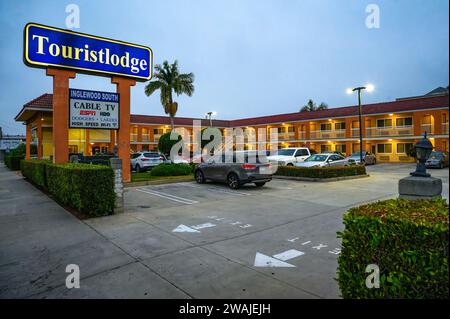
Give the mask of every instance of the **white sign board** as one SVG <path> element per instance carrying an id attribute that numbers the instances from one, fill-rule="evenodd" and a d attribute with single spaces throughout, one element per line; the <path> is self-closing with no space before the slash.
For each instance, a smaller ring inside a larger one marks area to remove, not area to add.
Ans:
<path id="1" fill-rule="evenodd" d="M 69 128 L 109 129 L 119 129 L 119 93 L 102 92 L 73 89 L 69 89 Z"/>

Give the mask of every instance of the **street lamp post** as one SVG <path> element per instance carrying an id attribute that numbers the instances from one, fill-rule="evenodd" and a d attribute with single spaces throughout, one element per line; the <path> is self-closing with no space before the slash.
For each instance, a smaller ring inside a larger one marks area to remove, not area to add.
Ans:
<path id="1" fill-rule="evenodd" d="M 356 91 L 358 94 L 358 105 L 359 125 L 359 133 L 360 151 L 359 149 L 360 157 L 360 164 L 364 163 L 363 162 L 363 145 L 362 124 L 362 112 L 361 95 L 361 91 L 366 89 L 369 93 L 370 92 L 374 90 L 374 86 L 369 84 L 369 85 L 358 87 L 352 89 L 348 89 L 346 93 L 351 94 Z"/>
<path id="2" fill-rule="evenodd" d="M 211 111 L 206 113 L 206 118 L 209 119 L 209 126 L 212 127 L 212 116 L 216 115 L 218 113 Z"/>

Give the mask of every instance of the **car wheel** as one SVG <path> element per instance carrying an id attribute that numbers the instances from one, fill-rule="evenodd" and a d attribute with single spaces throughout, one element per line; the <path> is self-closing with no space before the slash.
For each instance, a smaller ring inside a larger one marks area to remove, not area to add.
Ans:
<path id="1" fill-rule="evenodd" d="M 240 186 L 240 182 L 238 176 L 234 173 L 232 173 L 228 175 L 227 180 L 228 186 L 232 189 L 238 189 Z"/>
<path id="2" fill-rule="evenodd" d="M 140 165 L 137 164 L 135 168 L 136 172 L 139 173 L 142 171 Z"/>
<path id="3" fill-rule="evenodd" d="M 443 169 L 444 167 L 444 165 L 442 161 L 439 166 L 440 169 Z"/>
<path id="4" fill-rule="evenodd" d="M 373 165 L 376 165 L 376 159 L 373 160 Z"/>
<path id="5" fill-rule="evenodd" d="M 295 166 L 291 163 L 289 163 L 285 166 L 292 166 L 290 167 Z"/>
<path id="6" fill-rule="evenodd" d="M 205 183 L 205 178 L 203 172 L 200 170 L 196 170 L 194 176 L 195 174 L 195 179 L 197 183 L 201 184 Z"/>
<path id="7" fill-rule="evenodd" d="M 260 187 L 264 186 L 266 182 L 255 182 L 256 187 Z"/>

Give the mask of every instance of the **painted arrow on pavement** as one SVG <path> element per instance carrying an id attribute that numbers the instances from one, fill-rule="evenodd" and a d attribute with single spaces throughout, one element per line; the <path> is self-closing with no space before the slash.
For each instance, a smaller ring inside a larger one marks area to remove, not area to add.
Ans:
<path id="1" fill-rule="evenodd" d="M 210 223 L 203 223 L 205 224 L 201 224 L 192 226 L 188 226 L 181 224 L 171 231 L 174 232 L 183 232 L 196 233 L 200 233 L 199 229 L 214 227 L 217 225 Z"/>
<path id="2" fill-rule="evenodd" d="M 291 249 L 281 253 L 273 255 L 272 257 L 261 253 L 257 252 L 255 256 L 254 265 L 256 267 L 297 267 L 294 265 L 284 262 L 299 256 L 304 255 L 304 253 L 295 249 Z"/>

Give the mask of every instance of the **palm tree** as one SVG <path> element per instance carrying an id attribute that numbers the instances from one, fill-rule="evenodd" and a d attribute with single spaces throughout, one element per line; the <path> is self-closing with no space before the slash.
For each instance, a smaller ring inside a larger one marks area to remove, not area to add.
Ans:
<path id="1" fill-rule="evenodd" d="M 178 107 L 177 102 L 173 101 L 172 92 L 176 92 L 177 96 L 181 94 L 187 94 L 188 96 L 192 96 L 194 89 L 194 74 L 190 73 L 180 74 L 178 67 L 178 63 L 177 59 L 173 64 L 169 64 L 167 60 L 165 60 L 162 65 L 158 64 L 154 66 L 156 71 L 153 76 L 156 79 L 151 81 L 145 86 L 145 94 L 148 96 L 152 95 L 155 91 L 160 90 L 160 96 L 161 104 L 163 105 L 165 113 L 170 116 L 171 128 L 174 129 L 174 120 Z"/>
<path id="2" fill-rule="evenodd" d="M 328 105 L 327 104 L 323 102 L 318 106 L 316 104 L 312 99 L 309 99 L 306 105 L 305 105 L 301 108 L 300 112 L 308 112 L 321 110 L 328 109 Z"/>

